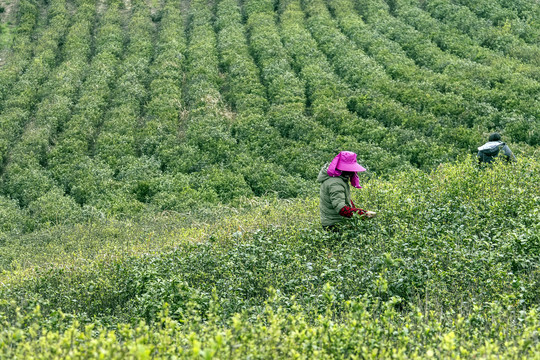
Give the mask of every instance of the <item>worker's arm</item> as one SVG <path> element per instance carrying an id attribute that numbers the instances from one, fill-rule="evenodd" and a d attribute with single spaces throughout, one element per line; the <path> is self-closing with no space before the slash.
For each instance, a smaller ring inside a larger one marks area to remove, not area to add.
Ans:
<path id="1" fill-rule="evenodd" d="M 355 212 L 356 213 L 361 216 L 374 217 L 376 213 L 358 208 L 357 209 L 351 201 L 351 206 L 346 202 L 345 193 L 345 189 L 342 184 L 338 183 L 334 183 L 329 186 L 329 193 L 332 205 L 336 211 L 340 215 L 344 217 L 351 218 Z"/>
<path id="2" fill-rule="evenodd" d="M 503 150 L 504 154 L 506 155 L 508 160 L 511 161 L 515 161 L 516 159 L 516 158 L 508 146 L 505 144 L 502 150 Z"/>
<path id="3" fill-rule="evenodd" d="M 330 185 L 329 190 L 330 197 L 332 204 L 334 208 L 341 216 L 349 218 L 353 216 L 354 213 L 358 213 L 359 215 L 363 215 L 366 213 L 363 209 L 359 209 L 353 206 L 349 206 L 349 205 L 346 201 L 345 193 L 345 189 L 343 185 L 337 182 Z"/>
<path id="4" fill-rule="evenodd" d="M 364 216 L 367 212 L 365 210 L 353 207 L 345 206 L 341 208 L 341 209 L 339 212 L 340 215 L 348 218 L 352 217 L 354 213 L 357 213 L 362 216 L 363 214 Z"/>

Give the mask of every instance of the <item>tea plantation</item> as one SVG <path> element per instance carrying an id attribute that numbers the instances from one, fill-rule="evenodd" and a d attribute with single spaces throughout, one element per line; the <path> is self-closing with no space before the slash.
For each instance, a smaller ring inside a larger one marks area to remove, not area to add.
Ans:
<path id="1" fill-rule="evenodd" d="M 540 6 L 537 0 L 275 0 L 46 0 L 0 1 L 0 358 L 205 359 L 433 358 L 540 359 Z M 317 172 L 341 150 L 354 151 L 368 171 L 361 175 L 362 190 L 353 190 L 354 203 L 379 215 L 369 221 L 354 216 L 340 234 L 323 232 L 319 219 Z M 517 162 L 478 166 L 474 154 L 495 130 L 516 154 Z"/>

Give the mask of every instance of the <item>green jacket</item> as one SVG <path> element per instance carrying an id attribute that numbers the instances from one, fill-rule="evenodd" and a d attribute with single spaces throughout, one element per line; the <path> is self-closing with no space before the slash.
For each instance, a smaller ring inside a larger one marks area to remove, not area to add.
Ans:
<path id="1" fill-rule="evenodd" d="M 348 184 L 349 179 L 343 176 L 333 177 L 328 176 L 327 171 L 329 163 L 324 165 L 318 176 L 317 181 L 321 184 L 320 191 L 320 213 L 322 226 L 330 226 L 343 221 L 345 218 L 338 213 L 345 206 L 351 206 L 351 196 L 349 182 Z"/>

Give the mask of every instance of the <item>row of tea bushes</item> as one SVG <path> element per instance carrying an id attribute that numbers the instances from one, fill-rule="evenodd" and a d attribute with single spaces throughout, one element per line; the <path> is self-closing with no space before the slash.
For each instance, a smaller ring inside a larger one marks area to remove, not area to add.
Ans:
<path id="1" fill-rule="evenodd" d="M 311 109 L 312 114 L 316 120 L 339 135 L 337 140 L 345 148 L 358 149 L 359 161 L 370 169 L 375 170 L 383 168 L 398 168 L 405 165 L 408 159 L 406 153 L 396 154 L 389 151 L 394 145 L 387 140 L 390 135 L 386 128 L 372 119 L 363 119 L 348 110 L 346 99 L 354 93 L 335 73 L 330 63 L 322 52 L 317 49 L 317 44 L 306 27 L 304 20 L 304 15 L 298 1 L 290 1 L 282 4 L 280 20 L 282 38 L 285 46 L 292 60 L 292 64 L 299 76 L 306 84 L 306 93 Z M 399 129 L 393 129 L 397 133 Z"/>
<path id="2" fill-rule="evenodd" d="M 72 106 L 76 102 L 79 89 L 87 69 L 90 52 L 91 33 L 95 14 L 95 6 L 89 2 L 81 2 L 72 24 L 67 33 L 63 48 L 63 61 L 52 71 L 48 80 L 42 87 L 43 98 L 36 106 L 35 115 L 22 134 L 19 140 L 10 150 L 10 159 L 4 171 L 3 178 L 3 192 L 11 198 L 17 200 L 20 206 L 31 208 L 38 222 L 53 221 L 48 214 L 43 214 L 41 209 L 42 201 L 38 201 L 49 192 L 56 194 L 61 193 L 46 168 L 48 152 L 51 145 L 55 141 L 58 131 L 63 128 L 71 115 Z"/>
<path id="3" fill-rule="evenodd" d="M 236 0 L 223 0 L 218 3 L 216 11 L 216 28 L 218 35 L 218 48 L 220 59 L 220 65 L 225 71 L 227 75 L 224 88 L 225 97 L 236 112 L 236 117 L 231 129 L 239 148 L 234 167 L 236 172 L 241 173 L 256 196 L 261 196 L 272 191 L 280 197 L 290 198 L 298 196 L 309 183 L 305 180 L 286 171 L 287 163 L 281 164 L 277 161 L 280 151 L 286 151 L 290 147 L 297 147 L 295 141 L 283 137 L 278 128 L 270 125 L 270 119 L 265 115 L 268 108 L 268 101 L 266 97 L 266 89 L 260 79 L 260 71 L 251 55 L 246 35 L 246 28 L 242 21 L 242 15 L 240 7 Z"/>
<path id="4" fill-rule="evenodd" d="M 70 24 L 66 2 L 62 0 L 55 0 L 48 6 L 48 25 L 41 35 L 39 42 L 34 50 L 34 56 L 26 70 L 10 88 L 5 99 L 0 116 L 0 169 L 4 168 L 8 160 L 9 151 L 18 140 L 30 119 L 37 101 L 41 86 L 48 78 L 51 71 L 56 67 L 58 54 L 65 35 Z M 30 17 L 33 9 L 28 9 Z"/>
<path id="5" fill-rule="evenodd" d="M 531 358 L 540 350 L 537 334 L 540 325 L 538 311 L 540 273 L 539 260 L 539 160 L 525 157 L 515 164 L 478 168 L 470 158 L 461 162 L 442 166 L 430 174 L 419 171 L 401 172 L 389 180 L 373 179 L 353 195 L 356 203 L 379 214 L 374 220 L 353 219 L 340 235 L 323 232 L 317 220 L 317 201 L 270 203 L 221 220 L 202 231 L 164 227 L 175 219 L 160 219 L 154 228 L 127 222 L 119 227 L 87 224 L 73 229 L 82 236 L 71 236 L 71 232 L 44 234 L 34 239 L 55 249 L 48 260 L 38 250 L 18 251 L 30 245 L 22 241 L 12 241 L 4 249 L 2 281 L 6 285 L 0 289 L 0 319 L 3 323 L 3 355 L 25 354 L 39 346 L 51 356 L 86 356 L 99 348 L 125 356 L 135 350 L 153 357 L 200 355 L 203 348 L 218 357 L 260 355 L 282 357 L 297 355 L 345 357 L 358 353 L 397 357 L 462 357 L 498 354 Z M 222 344 L 215 349 L 210 344 L 219 338 Z"/>
<path id="6" fill-rule="evenodd" d="M 273 287 L 305 308 L 319 310 L 324 308 L 324 285 L 330 282 L 338 299 L 351 300 L 364 295 L 386 301 L 395 298 L 397 309 L 406 312 L 416 305 L 428 310 L 466 314 L 476 306 L 495 302 L 525 310 L 535 308 L 540 297 L 539 236 L 539 197 L 523 194 L 538 194 L 538 160 L 524 159 L 512 166 L 499 165 L 491 169 L 480 169 L 469 159 L 459 164 L 446 165 L 431 174 L 415 171 L 403 171 L 387 181 L 375 179 L 364 184 L 364 189 L 355 193 L 355 204 L 380 213 L 376 220 L 353 219 L 340 235 L 320 230 L 316 200 L 291 206 L 291 212 L 284 206 L 278 206 L 274 213 L 278 220 L 268 225 L 249 229 L 240 223 L 223 234 L 219 232 L 219 223 L 227 223 L 227 218 L 220 218 L 214 235 L 211 225 L 197 241 L 175 236 L 171 229 L 165 233 L 169 251 L 161 251 L 152 242 L 161 243 L 166 239 L 135 236 L 136 253 L 129 251 L 125 238 L 119 234 L 100 240 L 101 246 L 119 241 L 119 248 L 96 256 L 92 237 L 84 235 L 85 243 L 62 249 L 62 240 L 47 240 L 64 256 L 55 259 L 55 266 L 33 266 L 26 256 L 40 258 L 40 253 L 16 250 L 27 246 L 21 241 L 12 243 L 4 252 L 13 259 L 1 265 L 14 272 L 3 274 L 5 287 L 0 288 L 3 307 L 13 301 L 25 311 L 31 311 L 38 304 L 46 314 L 58 309 L 93 320 L 133 322 L 143 318 L 149 321 L 155 319 L 163 301 L 167 301 L 178 318 L 185 316 L 186 299 L 198 298 L 202 317 L 206 315 L 212 291 L 216 291 L 222 314 L 226 317 L 248 309 L 255 314 L 268 296 L 267 288 Z M 257 216 L 256 222 L 273 213 L 272 208 L 245 212 L 241 219 Z M 27 261 L 27 271 L 16 272 L 16 265 Z"/>
<path id="7" fill-rule="evenodd" d="M 38 28 L 39 8 L 38 4 L 31 0 L 23 0 L 18 3 L 18 8 L 16 25 L 13 43 L 11 44 L 10 61 L 2 67 L 0 74 L 0 110 L 3 109 L 3 101 L 9 93 L 9 90 L 17 80 L 30 61 L 35 43 L 32 43 L 32 37 Z"/>
<path id="8" fill-rule="evenodd" d="M 506 72 L 508 77 L 512 74 L 519 74 L 526 79 L 527 77 L 537 81 L 540 79 L 538 67 L 533 64 L 528 64 L 481 45 L 473 38 L 457 29 L 450 24 L 444 23 L 437 19 L 432 17 L 430 13 L 418 7 L 409 0 L 401 0 L 396 3 L 396 7 L 394 11 L 395 15 L 421 32 L 425 32 L 440 48 L 455 54 L 461 57 L 493 67 Z"/>
<path id="9" fill-rule="evenodd" d="M 428 4 L 424 4 L 425 9 L 429 11 L 433 16 L 443 21 L 451 24 L 456 28 L 468 34 L 480 44 L 495 50 L 501 51 L 510 56 L 532 64 L 540 65 L 540 48 L 537 43 L 529 44 L 514 35 L 504 27 L 500 28 L 495 26 L 491 26 L 491 23 L 485 19 L 479 18 L 468 8 L 462 5 L 439 1 L 435 1 Z"/>
<path id="10" fill-rule="evenodd" d="M 527 43 L 535 45 L 539 45 L 540 31 L 540 25 L 531 20 L 534 13 L 524 14 L 520 18 L 519 4 L 513 8 L 511 4 L 507 4 L 495 2 L 491 2 L 484 0 L 459 0 L 459 4 L 466 6 L 480 18 L 487 19 L 491 25 L 502 27 L 507 31 L 509 31 L 514 35 L 522 39 Z M 536 8 L 537 15 L 540 12 L 536 6 Z"/>
<path id="11" fill-rule="evenodd" d="M 55 145 L 48 154 L 48 168 L 57 184 L 61 186 L 62 190 L 82 206 L 98 200 L 104 189 L 109 186 L 112 175 L 109 168 L 103 163 L 91 157 L 91 152 L 93 141 L 101 126 L 109 105 L 109 100 L 113 94 L 113 86 L 116 79 L 124 50 L 123 17 L 120 11 L 118 2 L 113 0 L 108 3 L 108 7 L 100 22 L 100 27 L 96 34 L 94 53 L 84 82 L 81 86 L 78 102 L 73 110 L 73 114 L 65 125 L 63 131 L 59 135 Z"/>
<path id="12" fill-rule="evenodd" d="M 472 123 L 484 124 L 489 128 L 500 126 L 498 118 L 510 115 L 514 112 L 528 116 L 535 116 L 538 106 L 536 106 L 537 99 L 533 95 L 538 84 L 532 80 L 520 81 L 510 81 L 514 77 L 520 78 L 520 74 L 514 74 L 509 80 L 513 87 L 497 86 L 498 82 L 493 82 L 496 79 L 509 77 L 504 67 L 493 68 L 464 59 L 443 50 L 433 43 L 427 34 L 418 31 L 411 26 L 390 15 L 388 5 L 382 1 L 363 1 L 355 7 L 367 22 L 380 32 L 400 44 L 410 57 L 414 59 L 419 65 L 427 67 L 437 72 L 446 73 L 451 81 L 447 86 L 467 99 L 477 99 L 478 103 L 486 102 L 496 109 L 505 111 L 500 116 L 491 118 L 491 123 L 484 123 L 481 118 L 471 117 Z"/>
<path id="13" fill-rule="evenodd" d="M 374 303 L 364 299 L 345 303 L 346 310 L 337 312 L 331 308 L 340 301 L 333 297 L 329 286 L 327 294 L 327 311 L 313 320 L 294 301 L 288 301 L 290 309 L 279 306 L 285 300 L 277 291 L 255 318 L 241 312 L 230 320 L 222 320 L 219 316 L 219 303 L 211 303 L 208 321 L 201 322 L 196 304 L 189 302 L 185 321 L 176 321 L 168 306 L 164 306 L 157 324 L 152 326 L 143 322 L 136 325 L 118 324 L 115 330 L 93 325 L 83 326 L 60 311 L 48 318 L 40 314 L 39 307 L 30 315 L 19 315 L 13 323 L 3 321 L 0 339 L 3 345 L 0 349 L 1 356 L 8 358 L 33 358 L 37 354 L 46 359 L 83 359 L 103 357 L 109 359 L 199 359 L 235 359 L 242 358 L 265 359 L 301 359 L 360 358 L 371 359 L 389 358 L 396 359 L 456 358 L 537 358 L 540 353 L 540 344 L 537 336 L 540 326 L 537 310 L 516 313 L 511 309 L 503 309 L 495 304 L 485 308 L 478 308 L 467 316 L 418 311 L 405 315 L 395 311 L 392 301 L 384 303 Z"/>

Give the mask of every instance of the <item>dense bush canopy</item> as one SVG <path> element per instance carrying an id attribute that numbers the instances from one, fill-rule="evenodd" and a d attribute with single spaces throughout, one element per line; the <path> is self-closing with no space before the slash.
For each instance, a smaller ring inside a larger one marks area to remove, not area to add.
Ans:
<path id="1" fill-rule="evenodd" d="M 482 1 L 431 2 L 367 0 L 285 0 L 277 3 L 269 0 L 223 1 L 216 2 L 169 0 L 157 3 L 110 0 L 98 3 L 90 0 L 20 0 L 11 12 L 5 64 L 0 66 L 0 194 L 25 221 L 3 224 L 4 229 L 29 232 L 57 224 L 77 223 L 102 217 L 132 218 L 166 211 L 185 212 L 219 203 L 234 204 L 239 198 L 273 194 L 281 199 L 314 195 L 313 180 L 322 165 L 343 148 L 357 152 L 369 175 L 387 176 L 396 171 L 417 168 L 427 171 L 460 155 L 473 153 L 490 132 L 498 131 L 517 153 L 531 153 L 540 144 L 539 105 L 540 85 L 538 27 L 533 20 L 539 11 L 532 1 L 510 7 L 507 3 L 487 4 Z"/>
<path id="2" fill-rule="evenodd" d="M 356 218 L 338 234 L 323 232 L 317 220 L 317 201 L 279 201 L 246 203 L 237 208 L 237 214 L 197 231 L 172 218 L 153 219 L 152 224 L 103 223 L 32 234 L 18 240 L 5 240 L 0 308 L 6 330 L 1 334 L 4 347 L 0 349 L 5 356 L 24 355 L 43 347 L 51 356 L 73 355 L 81 358 L 102 350 L 109 357 L 119 353 L 133 353 L 136 346 L 159 357 L 179 355 L 189 358 L 203 350 L 223 359 L 258 354 L 262 357 L 287 357 L 290 352 L 306 357 L 340 357 L 369 352 L 375 357 L 388 357 L 396 350 L 396 358 L 436 356 L 490 356 L 502 353 L 509 357 L 529 357 L 540 352 L 538 306 L 540 299 L 540 185 L 538 160 L 521 160 L 513 166 L 499 165 L 483 170 L 470 161 L 445 165 L 429 175 L 419 170 L 401 173 L 390 180 L 373 179 L 355 194 L 355 201 L 381 213 L 374 222 Z M 79 339 L 76 344 L 66 344 L 71 335 Z"/>
<path id="3" fill-rule="evenodd" d="M 125 0 L 18 0 L 1 7 L 0 52 L 0 357 L 85 358 L 295 358 L 445 358 L 492 357 L 527 358 L 540 356 L 540 256 L 540 6 L 536 0 L 242 0 Z M 316 175 L 340 150 L 354 151 L 367 171 L 360 177 L 364 189 L 353 192 L 357 205 L 380 213 L 372 222 L 354 218 L 337 234 L 328 234 L 319 227 Z M 478 167 L 474 154 L 492 132 L 499 132 L 518 158 L 517 162 Z"/>

